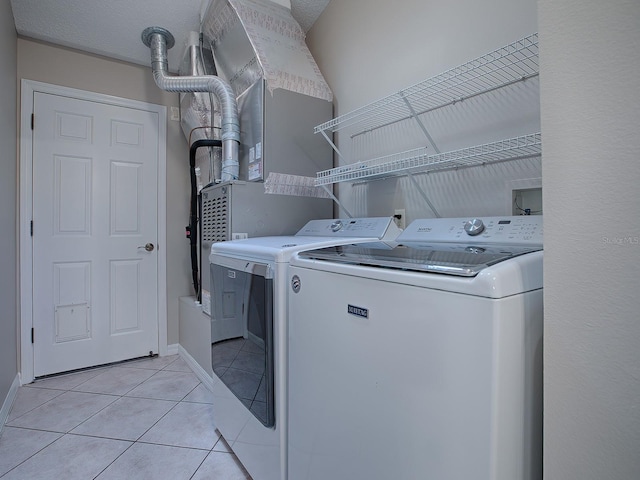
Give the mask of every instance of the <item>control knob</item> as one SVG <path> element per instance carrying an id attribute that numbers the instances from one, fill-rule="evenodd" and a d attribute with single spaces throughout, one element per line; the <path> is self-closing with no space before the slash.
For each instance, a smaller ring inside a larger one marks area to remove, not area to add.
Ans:
<path id="1" fill-rule="evenodd" d="M 485 226 L 482 220 L 477 218 L 475 218 L 465 222 L 464 229 L 467 234 L 471 236 L 476 236 L 483 232 L 485 228 Z"/>
<path id="2" fill-rule="evenodd" d="M 332 223 L 330 229 L 331 227 L 332 232 L 337 232 L 342 229 L 343 225 L 343 224 L 341 220 L 337 220 Z"/>

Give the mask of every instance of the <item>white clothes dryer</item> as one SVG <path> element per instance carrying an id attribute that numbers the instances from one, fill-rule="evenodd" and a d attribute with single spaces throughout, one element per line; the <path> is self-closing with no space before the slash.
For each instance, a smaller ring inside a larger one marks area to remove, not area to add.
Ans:
<path id="1" fill-rule="evenodd" d="M 378 218 L 365 218 L 314 220 L 309 222 L 294 236 L 273 236 L 214 243 L 211 248 L 210 261 L 212 312 L 211 318 L 214 413 L 217 427 L 254 480 L 285 480 L 287 476 L 286 440 L 287 398 L 287 304 L 288 286 L 287 267 L 290 258 L 299 251 L 333 245 L 348 244 L 388 245 L 380 242 L 393 242 L 400 232 L 391 217 Z"/>
<path id="2" fill-rule="evenodd" d="M 414 220 L 397 239 L 399 246 L 387 251 L 354 246 L 339 246 L 302 252 L 291 259 L 289 271 L 289 478 L 298 480 L 355 479 L 540 480 L 542 476 L 542 217 L 523 216 L 476 219 L 440 219 Z"/>

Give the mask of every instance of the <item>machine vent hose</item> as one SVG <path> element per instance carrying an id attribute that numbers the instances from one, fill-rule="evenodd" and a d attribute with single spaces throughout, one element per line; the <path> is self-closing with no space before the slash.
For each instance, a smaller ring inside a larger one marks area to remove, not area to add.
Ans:
<path id="1" fill-rule="evenodd" d="M 166 91 L 183 93 L 208 92 L 213 94 L 217 99 L 221 109 L 222 170 L 221 179 L 225 181 L 237 180 L 239 176 L 239 159 L 240 125 L 236 98 L 231 86 L 219 77 L 211 75 L 191 76 L 171 76 L 168 72 L 167 50 L 174 46 L 175 40 L 171 33 L 162 27 L 149 27 L 143 31 L 141 37 L 143 42 L 151 51 L 151 66 L 155 82 L 159 88 Z"/>

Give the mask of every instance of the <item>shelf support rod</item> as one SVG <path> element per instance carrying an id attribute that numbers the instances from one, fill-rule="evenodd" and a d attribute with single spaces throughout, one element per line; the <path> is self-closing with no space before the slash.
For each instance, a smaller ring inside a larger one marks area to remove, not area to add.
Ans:
<path id="1" fill-rule="evenodd" d="M 328 136 L 325 131 L 326 130 L 322 130 L 321 133 L 329 144 L 330 144 L 333 149 L 337 154 L 340 158 L 344 160 L 344 158 L 336 146 L 333 142 Z"/>
<path id="2" fill-rule="evenodd" d="M 341 203 L 334 195 L 332 191 L 327 187 L 328 186 L 324 184 L 320 185 L 330 197 L 338 206 L 349 218 L 353 218 L 353 216 Z"/>
<path id="3" fill-rule="evenodd" d="M 407 173 L 407 175 L 412 182 L 414 186 L 419 193 L 425 201 L 434 214 L 436 218 L 441 218 L 441 216 L 420 186 L 415 179 L 412 173 Z"/>
<path id="4" fill-rule="evenodd" d="M 399 92 L 401 97 L 405 103 L 411 114 L 411 115 L 416 121 L 430 143 L 434 149 L 435 153 L 441 153 L 425 126 L 419 117 L 415 110 L 406 97 L 403 91 Z"/>

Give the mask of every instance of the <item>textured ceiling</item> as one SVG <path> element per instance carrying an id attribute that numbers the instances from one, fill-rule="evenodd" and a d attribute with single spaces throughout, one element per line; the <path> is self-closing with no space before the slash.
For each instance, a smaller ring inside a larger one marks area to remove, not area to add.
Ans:
<path id="1" fill-rule="evenodd" d="M 140 41 L 141 32 L 148 26 L 161 26 L 169 30 L 176 38 L 176 45 L 168 54 L 169 66 L 173 70 L 178 68 L 189 31 L 199 31 L 202 0 L 11 0 L 16 28 L 19 35 L 143 65 L 148 65 L 150 61 L 149 49 Z M 330 0 L 291 0 L 292 13 L 305 32 L 309 29 L 328 4 Z"/>
<path id="2" fill-rule="evenodd" d="M 292 14 L 306 33 L 316 21 L 316 20 L 328 5 L 330 0 L 291 0 L 291 8 Z"/>

